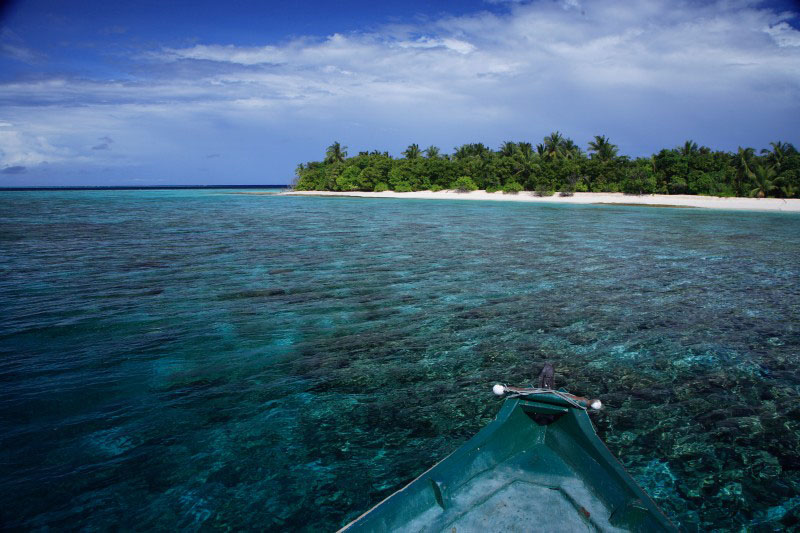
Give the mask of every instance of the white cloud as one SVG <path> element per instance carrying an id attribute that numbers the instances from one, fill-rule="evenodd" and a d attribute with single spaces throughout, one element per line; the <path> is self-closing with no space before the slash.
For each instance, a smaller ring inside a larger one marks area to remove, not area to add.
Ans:
<path id="1" fill-rule="evenodd" d="M 780 22 L 780 23 L 767 27 L 764 31 L 770 35 L 780 47 L 800 47 L 800 31 L 794 29 L 786 22 Z"/>
<path id="2" fill-rule="evenodd" d="M 671 3 L 650 1 L 639 6 L 621 2 L 588 5 L 583 15 L 574 9 L 583 7 L 576 0 L 568 0 L 557 5 L 542 2 L 528 5 L 515 5 L 507 17 L 488 14 L 443 19 L 423 27 L 406 29 L 419 35 L 410 39 L 378 34 L 337 34 L 318 41 L 300 39 L 279 46 L 239 47 L 227 45 L 197 45 L 189 48 L 165 50 L 160 57 L 165 60 L 204 60 L 256 68 L 234 70 L 206 77 L 209 83 L 219 83 L 234 91 L 235 84 L 247 84 L 252 92 L 266 91 L 276 98 L 355 95 L 372 100 L 381 93 L 375 92 L 387 81 L 403 84 L 410 93 L 418 93 L 421 86 L 444 97 L 474 94 L 477 84 L 491 94 L 486 80 L 506 76 L 548 78 L 594 91 L 603 87 L 647 88 L 652 87 L 707 90 L 710 78 L 752 86 L 746 75 L 731 73 L 727 66 L 746 64 L 757 68 L 758 73 L 797 85 L 798 54 L 789 49 L 798 42 L 798 32 L 767 10 L 721 3 L 705 6 L 686 5 L 677 11 Z M 547 98 L 551 95 L 533 93 L 533 97 Z"/>
<path id="3" fill-rule="evenodd" d="M 428 37 L 421 37 L 413 41 L 403 41 L 396 43 L 402 48 L 419 48 L 426 49 L 442 47 L 462 54 L 467 54 L 475 50 L 475 46 L 466 41 L 453 38 L 448 38 L 440 39 Z"/>
<path id="4" fill-rule="evenodd" d="M 275 63 L 280 63 L 286 61 L 286 55 L 282 50 L 274 46 L 252 47 L 236 47 L 232 45 L 196 45 L 190 48 L 178 49 L 165 49 L 162 54 L 155 54 L 155 57 L 176 60 L 187 59 L 234 63 L 242 65 L 255 65 Z"/>
<path id="5" fill-rule="evenodd" d="M 35 64 L 42 61 L 42 55 L 26 47 L 7 43 L 0 43 L 0 55 L 8 57 L 24 63 Z"/>
<path id="6" fill-rule="evenodd" d="M 0 167 L 25 166 L 33 166 L 48 162 L 59 162 L 68 156 L 68 151 L 63 148 L 53 147 L 45 136 L 30 135 L 15 129 L 10 124 L 4 123 L 4 127 L 0 128 Z"/>

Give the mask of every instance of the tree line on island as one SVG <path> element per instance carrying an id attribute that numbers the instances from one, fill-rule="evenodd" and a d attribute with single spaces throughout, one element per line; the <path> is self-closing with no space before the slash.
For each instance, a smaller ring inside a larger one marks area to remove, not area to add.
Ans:
<path id="1" fill-rule="evenodd" d="M 629 194 L 678 194 L 796 198 L 800 195 L 800 154 L 791 143 L 772 142 L 769 149 L 739 148 L 735 153 L 713 150 L 689 140 L 683 146 L 662 150 L 652 156 L 632 158 L 618 154 L 618 148 L 605 136 L 595 136 L 585 152 L 570 139 L 555 131 L 535 146 L 527 142 L 505 142 L 495 151 L 481 143 L 463 144 L 451 154 L 444 154 L 434 145 L 423 150 L 416 144 L 410 145 L 399 159 L 377 150 L 348 157 L 347 148 L 336 141 L 328 147 L 323 161 L 316 161 L 298 165 L 294 185 L 297 190 L 403 192 L 450 189 L 465 191 L 483 189 L 489 192 L 501 191 L 513 194 L 526 190 L 541 195 L 570 195 L 575 192 L 621 192 Z"/>

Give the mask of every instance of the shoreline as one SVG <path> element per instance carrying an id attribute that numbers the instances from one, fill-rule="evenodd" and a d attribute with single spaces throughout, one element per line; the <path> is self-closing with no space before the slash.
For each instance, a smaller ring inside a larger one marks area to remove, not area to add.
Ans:
<path id="1" fill-rule="evenodd" d="M 390 191 L 378 192 L 290 191 L 284 192 L 279 195 L 298 196 L 380 198 L 502 201 L 554 204 L 606 205 L 674 208 L 689 208 L 756 211 L 800 213 L 800 199 L 722 197 L 683 195 L 627 195 L 623 193 L 598 193 L 576 192 L 573 196 L 563 197 L 557 194 L 547 197 L 540 197 L 529 191 L 521 192 L 517 194 L 489 193 L 485 191 L 459 192 L 452 190 L 420 191 L 401 193 Z M 241 193 L 245 194 L 260 194 L 258 193 Z"/>

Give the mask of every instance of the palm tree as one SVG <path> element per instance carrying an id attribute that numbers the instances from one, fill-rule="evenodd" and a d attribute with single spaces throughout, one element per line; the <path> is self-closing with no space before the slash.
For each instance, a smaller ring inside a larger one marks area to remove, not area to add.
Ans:
<path id="1" fill-rule="evenodd" d="M 491 154 L 492 151 L 486 146 L 482 143 L 474 143 L 469 145 L 472 154 L 483 158 Z"/>
<path id="2" fill-rule="evenodd" d="M 522 153 L 523 157 L 533 159 L 535 158 L 534 152 L 531 143 L 525 142 L 519 142 L 517 145 L 517 150 Z"/>
<path id="3" fill-rule="evenodd" d="M 780 169 L 784 162 L 785 157 L 794 153 L 797 151 L 791 143 L 782 143 L 780 140 L 775 142 L 770 142 L 770 146 L 772 147 L 772 151 L 766 149 L 762 149 L 760 154 L 768 154 L 768 158 L 776 168 Z"/>
<path id="4" fill-rule="evenodd" d="M 344 162 L 347 156 L 347 147 L 342 145 L 337 141 L 331 145 L 327 148 L 325 162 L 327 163 Z"/>
<path id="5" fill-rule="evenodd" d="M 505 141 L 501 146 L 498 153 L 502 156 L 507 157 L 512 157 L 518 146 L 513 142 L 509 141 Z"/>
<path id="6" fill-rule="evenodd" d="M 742 187 L 745 177 L 748 177 L 751 173 L 751 168 L 754 155 L 754 148 L 743 148 L 739 145 L 738 150 L 733 162 L 733 165 L 736 170 L 736 181 L 735 186 L 737 195 L 742 194 Z"/>
<path id="7" fill-rule="evenodd" d="M 415 159 L 420 157 L 421 151 L 418 144 L 414 143 L 416 144 L 409 145 L 407 149 L 402 153 L 407 159 Z"/>
<path id="8" fill-rule="evenodd" d="M 544 138 L 544 147 L 545 157 L 552 160 L 557 159 L 563 155 L 563 144 L 565 140 L 563 136 L 560 132 L 556 131 Z"/>
<path id="9" fill-rule="evenodd" d="M 520 184 L 525 185 L 535 168 L 537 155 L 533 150 L 532 145 L 526 142 L 519 142 L 513 155 L 514 161 L 515 177 Z"/>
<path id="10" fill-rule="evenodd" d="M 612 144 L 606 136 L 603 135 L 599 136 L 595 136 L 595 140 L 588 143 L 589 150 L 595 153 L 591 156 L 597 158 L 602 161 L 607 161 L 613 159 L 617 156 L 618 148 L 616 145 Z"/>
<path id="11" fill-rule="evenodd" d="M 425 149 L 426 158 L 431 159 L 437 159 L 440 154 L 440 150 L 437 146 L 432 145 Z"/>
<path id="12" fill-rule="evenodd" d="M 684 156 L 690 156 L 698 153 L 698 147 L 697 143 L 691 140 L 687 140 L 684 144 L 684 146 L 679 148 L 680 153 Z"/>
<path id="13" fill-rule="evenodd" d="M 750 197 L 755 196 L 759 198 L 763 198 L 778 187 L 774 184 L 774 180 L 777 174 L 773 166 L 765 166 L 758 164 L 749 175 L 754 181 L 756 186 L 750 193 Z"/>
<path id="14" fill-rule="evenodd" d="M 454 158 L 458 160 L 473 156 L 477 156 L 483 158 L 485 158 L 493 153 L 493 152 L 482 143 L 471 143 L 469 144 L 465 144 L 459 147 L 454 148 Z"/>
<path id="15" fill-rule="evenodd" d="M 782 194 L 787 198 L 792 198 L 798 195 L 798 191 L 797 187 L 791 184 L 787 184 L 780 187 Z"/>
<path id="16" fill-rule="evenodd" d="M 576 145 L 572 139 L 566 138 L 561 144 L 561 149 L 563 157 L 567 159 L 575 159 L 579 158 L 582 154 L 580 147 Z"/>

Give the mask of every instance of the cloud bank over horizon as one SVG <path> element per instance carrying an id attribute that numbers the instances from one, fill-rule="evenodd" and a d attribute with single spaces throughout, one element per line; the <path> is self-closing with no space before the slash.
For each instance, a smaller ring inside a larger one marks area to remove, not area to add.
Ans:
<path id="1" fill-rule="evenodd" d="M 24 172 L 3 172 L 0 184 L 287 183 L 297 163 L 320 158 L 329 142 L 339 140 L 354 152 L 377 149 L 398 155 L 409 143 L 441 146 L 445 152 L 465 142 L 483 142 L 495 147 L 505 140 L 539 141 L 553 130 L 560 130 L 584 147 L 593 135 L 607 134 L 625 154 L 639 156 L 692 139 L 716 149 L 735 150 L 738 145 L 760 148 L 777 139 L 797 143 L 800 112 L 800 32 L 793 27 L 797 14 L 746 1 L 677 4 L 659 0 L 594 2 L 507 2 L 499 9 L 381 24 L 364 31 L 290 37 L 257 45 L 172 38 L 156 44 L 112 47 L 104 56 L 114 72 L 97 69 L 66 73 L 42 68 L 43 54 L 11 28 L 0 33 L 0 55 L 23 65 L 25 74 L 0 79 L 0 170 L 24 167 Z M 117 31 L 115 38 L 128 38 L 129 31 Z"/>

